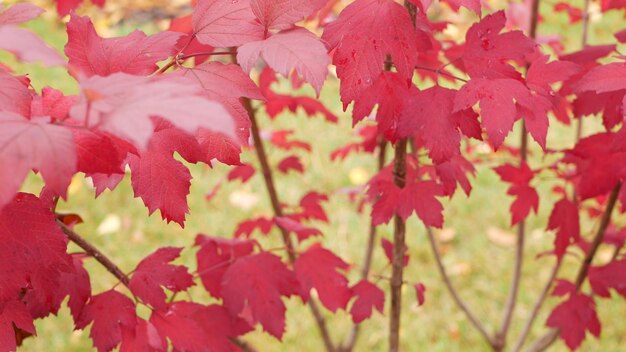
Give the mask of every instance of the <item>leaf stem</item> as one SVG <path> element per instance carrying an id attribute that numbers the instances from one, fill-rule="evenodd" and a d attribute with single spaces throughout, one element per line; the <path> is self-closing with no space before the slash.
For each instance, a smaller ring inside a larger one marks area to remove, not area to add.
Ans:
<path id="1" fill-rule="evenodd" d="M 483 325 L 480 321 L 462 299 L 452 283 L 450 278 L 443 263 L 441 256 L 437 247 L 435 236 L 431 228 L 427 226 L 426 230 L 431 249 L 437 265 L 438 270 L 448 291 L 452 295 L 453 299 L 457 305 L 467 317 L 472 325 L 478 330 L 486 341 L 493 347 L 494 345 L 494 341 Z"/>
<path id="2" fill-rule="evenodd" d="M 242 98 L 243 104 L 247 112 L 251 122 L 251 132 L 254 142 L 254 146 L 261 168 L 265 184 L 270 200 L 275 217 L 283 217 L 283 212 L 273 178 L 272 170 L 269 164 L 267 156 L 261 136 L 256 114 L 250 99 L 246 98 Z M 336 350 L 328 329 L 326 322 L 316 301 L 310 298 L 308 303 L 321 334 L 323 342 L 327 352 L 333 352 Z M 286 229 L 280 228 L 282 239 L 287 250 L 288 258 L 291 264 L 295 263 L 297 258 L 292 239 Z"/>

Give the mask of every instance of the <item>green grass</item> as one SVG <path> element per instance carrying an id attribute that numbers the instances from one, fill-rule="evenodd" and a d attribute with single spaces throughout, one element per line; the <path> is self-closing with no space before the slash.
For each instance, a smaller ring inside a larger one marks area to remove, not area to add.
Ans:
<path id="1" fill-rule="evenodd" d="M 114 192 L 106 192 L 96 200 L 88 181 L 78 176 L 71 189 L 69 200 L 59 205 L 59 212 L 77 212 L 86 222 L 75 229 L 105 253 L 127 273 L 143 258 L 162 245 L 187 247 L 180 262 L 195 268 L 193 240 L 198 233 L 230 237 L 238 222 L 251 216 L 271 215 L 269 202 L 259 173 L 247 184 L 226 184 L 210 202 L 204 197 L 230 168 L 217 164 L 213 170 L 206 166 L 189 165 L 194 177 L 189 202 L 191 211 L 184 229 L 174 224 L 165 224 L 158 213 L 149 217 L 140 199 L 134 199 L 128 176 Z M 510 158 L 502 154 L 483 156 L 484 162 L 478 165 L 471 196 L 467 197 L 459 190 L 451 200 L 445 200 L 445 229 L 455 229 L 456 235 L 440 245 L 444 262 L 462 296 L 490 331 L 498 327 L 512 272 L 514 247 L 495 244 L 486 234 L 491 227 L 514 233 L 509 227 L 511 198 L 506 195 L 506 186 L 490 168 Z M 332 125 L 319 118 L 307 118 L 301 113 L 284 113 L 273 121 L 262 115 L 261 124 L 266 129 L 293 128 L 296 132 L 295 137 L 310 142 L 315 150 L 311 155 L 300 154 L 307 168 L 306 174 L 276 175 L 281 201 L 295 204 L 302 195 L 311 190 L 334 194 L 325 206 L 331 224 L 315 223 L 324 233 L 323 244 L 356 266 L 349 274 L 352 283 L 358 281 L 358 266 L 362 260 L 369 224 L 368 209 L 361 215 L 341 190 L 355 186 L 348 175 L 355 169 L 364 170 L 372 177 L 376 166 L 375 158 L 364 155 L 352 156 L 342 162 L 330 162 L 329 155 L 332 150 L 353 138 L 349 113 L 343 113 L 337 97 L 338 83 L 331 79 L 322 92 L 321 99 L 339 118 L 339 126 Z M 410 284 L 403 289 L 402 346 L 404 351 L 482 351 L 488 348 L 452 301 L 439 276 L 421 223 L 413 216 L 407 224 L 407 239 L 411 260 L 404 277 L 408 283 L 423 282 L 427 288 L 425 305 L 419 308 Z M 544 230 L 554 197 L 550 191 L 555 181 L 548 179 L 539 185 L 541 201 L 539 214 L 530 216 L 528 223 L 527 249 L 519 302 L 510 337 L 515 340 L 555 261 L 548 257 L 535 258 L 538 254 L 551 248 L 554 235 Z M 287 331 L 282 344 L 259 330 L 244 337 L 262 351 L 321 351 L 323 347 L 315 325 L 307 309 L 299 299 L 288 300 Z M 92 349 L 88 331 L 75 331 L 68 310 L 64 305 L 58 316 L 36 322 L 39 337 L 26 340 L 21 351 L 84 351 Z M 603 325 L 602 340 L 588 339 L 581 350 L 620 351 L 626 344 L 625 303 L 623 299 L 598 300 L 598 310 Z M 46 84 L 72 92 L 76 92 L 76 86 L 62 69 L 48 69 L 35 65 L 17 66 L 5 54 L 2 58 L 21 73 L 29 72 L 37 90 Z M 386 351 L 387 316 L 375 312 L 373 318 L 363 323 L 357 351 Z M 541 27 L 540 33 L 567 33 L 566 46 L 574 49 L 579 47 L 579 26 L 566 26 L 564 16 L 549 17 L 551 25 Z M 57 48 L 62 48 L 65 39 L 62 26 L 43 21 L 36 21 L 28 26 L 43 35 Z M 93 261 L 87 260 L 94 293 L 110 289 L 117 281 Z M 553 121 L 548 143 L 551 148 L 572 146 L 574 131 Z M 335 315 L 326 314 L 335 339 L 345 337 L 351 326 L 349 315 L 341 312 Z M 591 43 L 609 42 L 608 34 L 615 26 L 597 24 L 591 32 Z M 389 277 L 389 267 L 381 249 L 377 247 L 372 273 Z M 579 266 L 580 257 L 567 257 L 560 276 L 571 279 Z M 559 303 L 550 297 L 536 324 L 531 339 L 539 335 L 550 307 Z M 37 176 L 31 176 L 23 190 L 38 193 L 42 183 Z M 279 235 L 275 232 L 260 241 L 267 248 L 280 246 Z M 212 302 L 201 288 L 195 287 L 188 295 L 201 302 Z M 288 154 L 269 147 L 269 158 L 274 165 Z M 539 147 L 533 141 L 531 166 L 538 167 L 541 163 Z M 120 224 L 112 231 L 97 231 L 103 223 L 112 223 L 111 218 Z M 585 218 L 582 229 L 588 235 L 597 224 Z M 241 206 L 234 195 L 254 200 L 249 208 Z M 391 239 L 391 226 L 381 226 L 378 234 Z M 242 160 L 257 165 L 254 154 L 246 150 Z M 506 141 L 513 145 L 518 142 L 518 125 Z M 620 23 L 619 16 L 604 18 L 609 23 Z M 565 350 L 563 343 L 557 343 L 553 350 Z M 587 123 L 587 131 L 599 128 Z M 379 280 L 381 287 L 386 288 L 387 281 Z"/>

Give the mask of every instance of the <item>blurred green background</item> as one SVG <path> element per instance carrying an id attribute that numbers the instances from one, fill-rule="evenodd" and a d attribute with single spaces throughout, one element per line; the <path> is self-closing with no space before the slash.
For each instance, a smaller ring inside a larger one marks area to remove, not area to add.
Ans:
<path id="1" fill-rule="evenodd" d="M 181 262 L 195 269 L 193 239 L 198 233 L 230 237 L 239 221 L 255 216 L 271 215 L 269 201 L 259 173 L 245 186 L 237 182 L 225 184 L 209 202 L 205 197 L 230 169 L 224 166 L 188 165 L 194 177 L 189 200 L 191 211 L 184 229 L 162 221 L 158 212 L 149 217 L 141 200 L 134 198 L 128 175 L 114 192 L 106 192 L 96 199 L 89 181 L 78 175 L 71 186 L 68 201 L 59 204 L 59 211 L 79 214 L 86 222 L 75 229 L 105 253 L 126 272 L 132 271 L 139 261 L 160 246 L 186 246 Z M 490 331 L 498 327 L 510 282 L 514 256 L 515 230 L 510 228 L 509 205 L 513 199 L 506 195 L 507 185 L 501 182 L 491 168 L 512 159 L 506 153 L 492 153 L 484 144 L 473 157 L 484 161 L 478 164 L 471 197 L 467 197 L 459 190 L 453 198 L 442 200 L 445 208 L 445 226 L 437 235 L 444 262 L 462 296 Z M 324 205 L 331 223 L 313 223 L 324 232 L 323 243 L 355 266 L 350 272 L 351 284 L 359 280 L 358 267 L 362 260 L 369 226 L 368 209 L 360 215 L 342 190 L 361 186 L 375 173 L 376 159 L 368 155 L 354 155 L 343 161 L 331 162 L 329 155 L 332 150 L 356 138 L 352 129 L 350 114 L 342 111 L 338 96 L 338 82 L 332 77 L 324 87 L 320 100 L 339 117 L 339 125 L 329 124 L 320 117 L 308 118 L 302 113 L 284 113 L 275 120 L 268 119 L 261 110 L 261 125 L 268 130 L 291 128 L 296 131 L 294 137 L 311 143 L 314 151 L 310 154 L 299 153 L 307 170 L 305 174 L 276 174 L 278 190 L 284 203 L 297 203 L 302 195 L 311 190 L 331 194 L 331 200 Z M 410 283 L 423 282 L 427 288 L 425 305 L 418 307 L 412 284 L 404 287 L 402 326 L 402 346 L 404 351 L 480 351 L 489 349 L 455 305 L 442 285 L 421 223 L 414 216 L 408 221 L 407 240 L 411 259 L 404 278 Z M 510 337 L 514 342 L 554 264 L 554 258 L 536 256 L 551 248 L 554 235 L 544 231 L 554 198 L 550 190 L 557 183 L 546 174 L 535 181 L 541 196 L 540 211 L 528 219 L 527 249 L 521 291 Z M 308 310 L 299 299 L 290 299 L 288 303 L 287 330 L 282 344 L 258 330 L 244 337 L 262 351 L 322 351 L 323 346 Z M 38 337 L 26 340 L 20 351 L 91 351 L 90 331 L 75 331 L 66 306 L 57 315 L 37 322 Z M 144 14 L 161 5 L 177 9 L 180 2 L 109 0 L 104 10 L 83 6 L 81 12 L 93 15 L 101 36 L 121 35 L 139 26 L 147 32 L 153 32 L 165 25 L 165 21 L 146 21 L 141 15 L 139 22 L 118 22 L 136 7 Z M 617 297 L 613 300 L 598 300 L 598 310 L 603 326 L 601 341 L 590 338 L 583 344 L 582 351 L 620 351 L 626 349 L 626 302 Z M 28 73 L 37 91 L 47 84 L 69 93 L 76 93 L 76 85 L 64 69 L 18 64 L 9 54 L 1 53 L 0 59 L 21 74 Z M 562 35 L 566 52 L 580 49 L 581 24 L 570 25 L 566 14 L 553 13 L 553 1 L 542 1 L 541 12 L 543 19 L 539 29 L 540 35 Z M 43 17 L 26 25 L 61 51 L 66 39 L 64 25 L 48 1 L 35 1 L 49 10 Z M 357 351 L 386 351 L 387 317 L 376 312 L 363 325 Z M 612 33 L 624 26 L 623 13 L 601 15 L 594 4 L 590 27 L 590 44 L 613 43 Z M 550 149 L 573 146 L 575 132 L 573 127 L 562 125 L 553 120 L 548 142 Z M 113 277 L 93 261 L 88 259 L 94 294 L 109 289 L 116 283 Z M 335 339 L 344 338 L 351 327 L 351 319 L 344 311 L 334 315 L 326 314 Z M 385 288 L 390 271 L 382 249 L 377 246 L 372 272 L 381 287 Z M 448 32 L 461 38 L 467 25 L 477 18 L 464 10 L 450 19 L 459 25 Z M 550 297 L 541 313 L 529 340 L 541 335 L 548 311 L 560 301 Z M 578 268 L 581 255 L 567 257 L 560 277 L 571 279 Z M 544 160 L 538 146 L 532 141 L 531 167 L 538 167 Z M 39 193 L 41 180 L 33 174 L 24 187 L 25 191 Z M 188 292 L 195 301 L 210 302 L 208 295 L 198 286 Z M 287 154 L 268 145 L 270 161 L 275 165 Z M 274 232 L 262 241 L 267 248 L 280 246 L 278 233 Z M 595 221 L 583 219 L 582 230 L 588 236 L 597 225 Z M 391 239 L 392 226 L 380 226 L 378 235 Z M 602 248 L 598 256 L 598 262 L 610 259 L 610 248 Z M 589 118 L 584 130 L 587 135 L 600 127 Z M 241 160 L 257 165 L 254 153 L 245 151 Z M 519 131 L 517 126 L 506 142 L 516 146 Z M 309 86 L 293 93 L 314 96 Z M 567 350 L 560 341 L 552 350 Z M 277 89 L 289 90 L 288 84 L 283 81 Z M 490 1 L 495 8 L 503 8 L 499 1 Z M 574 5 L 581 5 L 582 1 L 570 1 Z"/>

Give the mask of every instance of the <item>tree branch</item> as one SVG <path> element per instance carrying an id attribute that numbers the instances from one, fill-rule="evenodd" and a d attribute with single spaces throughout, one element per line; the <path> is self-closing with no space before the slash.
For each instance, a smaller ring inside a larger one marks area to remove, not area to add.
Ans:
<path id="1" fill-rule="evenodd" d="M 390 283 L 391 299 L 390 327 L 389 338 L 389 352 L 395 352 L 399 351 L 399 337 L 401 310 L 401 303 L 402 293 L 404 260 L 405 248 L 405 239 L 406 225 L 404 221 L 397 213 L 394 217 L 394 236 L 392 258 L 392 275 Z M 394 181 L 395 185 L 402 189 L 405 185 L 407 140 L 403 139 L 396 143 L 394 162 Z"/>
<path id="2" fill-rule="evenodd" d="M 517 352 L 521 350 L 528 336 L 542 306 L 549 293 L 551 287 L 558 273 L 562 263 L 562 260 L 559 259 L 555 265 L 551 273 L 549 278 L 541 292 L 541 293 L 534 305 L 531 313 L 524 326 L 523 330 L 521 334 L 518 338 L 514 346 L 513 351 Z"/>
<path id="3" fill-rule="evenodd" d="M 494 340 L 486 330 L 480 321 L 462 299 L 456 289 L 453 285 L 443 263 L 441 256 L 437 247 L 436 240 L 433 232 L 431 228 L 427 226 L 426 230 L 432 252 L 439 272 L 449 293 L 452 295 L 454 301 L 461 310 L 467 317 L 472 325 L 478 330 L 486 341 L 493 347 L 494 345 Z"/>
<path id="4" fill-rule="evenodd" d="M 577 274 L 575 283 L 576 287 L 575 292 L 579 292 L 584 282 L 586 281 L 589 268 L 603 240 L 612 216 L 613 211 L 616 205 L 622 185 L 620 181 L 614 188 L 611 193 L 608 201 L 599 227 L 594 237 L 590 248 L 585 257 Z M 550 331 L 532 343 L 529 351 L 535 352 L 544 350 L 554 343 L 559 334 L 559 329 L 551 329 Z"/>
<path id="5" fill-rule="evenodd" d="M 242 98 L 243 104 L 247 112 L 251 122 L 251 133 L 253 138 L 254 146 L 261 168 L 264 180 L 275 216 L 282 217 L 283 213 L 273 178 L 272 170 L 269 164 L 267 156 L 261 136 L 255 111 L 249 98 Z M 334 352 L 336 349 L 331 337 L 325 320 L 317 303 L 311 298 L 308 303 L 318 327 L 326 349 L 329 352 Z M 297 258 L 292 239 L 287 231 L 279 226 L 283 242 L 287 250 L 288 258 L 291 264 L 295 263 Z"/>
<path id="6" fill-rule="evenodd" d="M 123 284 L 128 288 L 129 280 L 126 274 L 105 255 L 94 246 L 71 229 L 61 221 L 57 219 L 57 223 L 63 232 L 70 240 L 76 244 L 97 261 Z"/>

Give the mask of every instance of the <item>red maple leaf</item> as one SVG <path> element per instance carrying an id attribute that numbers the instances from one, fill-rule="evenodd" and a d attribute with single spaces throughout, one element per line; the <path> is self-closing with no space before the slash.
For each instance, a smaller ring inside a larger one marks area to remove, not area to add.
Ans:
<path id="1" fill-rule="evenodd" d="M 250 326 L 241 319 L 230 315 L 226 309 L 217 305 L 206 306 L 190 302 L 177 302 L 171 305 L 166 312 L 155 311 L 150 319 L 160 334 L 168 337 L 177 351 L 205 351 L 208 347 L 212 351 L 236 352 L 241 350 L 233 344 L 232 339 L 251 330 Z"/>
<path id="2" fill-rule="evenodd" d="M 157 309 L 166 309 L 166 296 L 161 287 L 165 287 L 173 292 L 179 292 L 185 290 L 193 285 L 193 278 L 188 272 L 186 267 L 169 264 L 168 263 L 179 257 L 182 248 L 177 248 L 169 247 L 159 249 L 144 259 L 139 263 L 130 280 L 129 287 L 134 294 L 144 302 L 151 305 Z"/>
<path id="3" fill-rule="evenodd" d="M 407 182 L 405 187 L 401 188 L 395 185 L 390 167 L 385 168 L 368 183 L 368 195 L 370 199 L 374 200 L 374 204 L 372 208 L 372 220 L 375 225 L 386 223 L 397 213 L 404 221 L 414 212 L 427 226 L 431 226 L 439 228 L 443 225 L 442 205 L 435 197 L 443 195 L 443 187 L 432 180 L 416 181 L 416 172 L 409 164 L 407 172 Z"/>
<path id="4" fill-rule="evenodd" d="M 577 166 L 577 174 L 579 177 L 576 189 L 577 193 L 583 200 L 607 193 L 626 175 L 626 170 L 624 166 L 626 162 L 626 150 L 619 144 L 623 139 L 622 135 L 626 130 L 622 129 L 621 134 L 611 133 L 600 133 L 581 139 L 579 143 L 571 150 L 567 150 L 564 158 L 564 162 L 573 164 Z"/>
<path id="5" fill-rule="evenodd" d="M 238 225 L 235 231 L 234 236 L 236 238 L 244 237 L 246 238 L 250 238 L 253 232 L 257 229 L 263 234 L 266 235 L 271 231 L 275 224 L 274 219 L 266 217 L 260 217 L 256 218 L 243 221 Z"/>
<path id="6" fill-rule="evenodd" d="M 34 5 L 27 3 L 19 3 L 5 9 L 0 7 L 0 50 L 5 50 L 11 52 L 19 59 L 23 61 L 32 62 L 38 61 L 50 66 L 55 65 L 63 65 L 65 61 L 56 50 L 49 46 L 31 31 L 14 26 L 32 20 L 40 15 L 44 10 Z"/>
<path id="7" fill-rule="evenodd" d="M 421 283 L 418 283 L 414 285 L 414 289 L 415 289 L 418 302 L 418 305 L 421 306 L 425 303 L 425 297 L 426 287 L 425 285 Z"/>
<path id="8" fill-rule="evenodd" d="M 274 220 L 277 225 L 281 228 L 289 232 L 295 233 L 299 241 L 303 241 L 310 237 L 315 236 L 321 236 L 322 234 L 320 230 L 316 228 L 304 226 L 300 222 L 295 220 L 288 217 L 275 217 Z"/>
<path id="9" fill-rule="evenodd" d="M 97 33 L 90 19 L 72 14 L 71 19 L 67 26 L 68 41 L 65 47 L 65 52 L 69 59 L 69 63 L 71 67 L 78 70 L 83 74 L 89 76 L 95 75 L 104 76 L 119 72 L 138 75 L 147 75 L 153 73 L 158 67 L 156 63 L 169 57 L 175 53 L 175 45 L 182 33 L 164 31 L 148 37 L 142 32 L 137 30 L 124 37 L 112 38 L 101 38 Z"/>
<path id="10" fill-rule="evenodd" d="M 357 324 L 370 317 L 374 308 L 382 314 L 384 309 L 385 295 L 384 291 L 379 288 L 375 285 L 366 280 L 362 280 L 355 284 L 351 289 L 356 299 L 351 308 L 350 307 L 350 312 L 353 322 Z"/>
<path id="11" fill-rule="evenodd" d="M 341 81 L 340 94 L 345 109 L 349 103 L 358 98 L 365 89 L 374 84 L 379 76 L 383 71 L 383 66 L 386 54 L 390 54 L 399 73 L 408 86 L 418 59 L 417 35 L 416 30 L 407 11 L 403 6 L 393 1 L 365 0 L 356 0 L 343 10 L 337 19 L 326 26 L 322 39 L 328 44 L 329 49 L 337 48 L 333 58 L 333 63 L 337 69 L 337 74 Z M 425 25 L 421 22 L 417 28 L 423 29 Z"/>
<path id="12" fill-rule="evenodd" d="M 399 122 L 398 130 L 401 137 L 417 136 L 429 151 L 430 158 L 437 164 L 448 161 L 460 154 L 460 148 L 461 134 L 458 128 L 463 125 L 477 124 L 476 115 L 470 110 L 461 111 L 453 113 L 454 101 L 457 91 L 437 86 L 425 90 L 413 92 L 405 106 Z"/>
<path id="13" fill-rule="evenodd" d="M 195 241 L 195 246 L 200 246 L 200 250 L 196 254 L 198 269 L 198 274 L 205 288 L 213 297 L 222 298 L 222 281 L 224 274 L 230 265 L 238 258 L 250 255 L 254 250 L 256 242 L 251 240 L 227 239 L 198 235 Z"/>
<path id="14" fill-rule="evenodd" d="M 520 78 L 519 74 L 511 65 L 507 63 L 507 60 L 521 60 L 535 49 L 536 45 L 534 41 L 527 37 L 520 31 L 510 31 L 500 34 L 506 23 L 506 19 L 504 11 L 498 11 L 484 18 L 469 29 L 466 35 L 466 41 L 463 56 L 463 65 L 466 72 L 473 78 Z"/>
<path id="15" fill-rule="evenodd" d="M 529 185 L 534 176 L 535 172 L 529 168 L 527 164 L 524 162 L 518 167 L 509 164 L 495 168 L 496 171 L 502 180 L 511 184 L 507 192 L 510 195 L 515 196 L 515 200 L 511 205 L 510 211 L 512 215 L 511 225 L 513 226 L 526 218 L 532 209 L 536 214 L 539 206 L 539 196 L 537 192 L 533 187 Z"/>
<path id="16" fill-rule="evenodd" d="M 193 13 L 193 32 L 200 42 L 215 47 L 225 47 L 238 46 L 248 42 L 263 39 L 263 29 L 259 24 L 254 22 L 255 19 L 250 6 L 250 0 L 225 1 L 223 0 L 198 0 Z"/>
<path id="17" fill-rule="evenodd" d="M 109 351 L 116 347 L 121 341 L 122 337 L 122 330 L 127 329 L 134 330 L 137 323 L 137 319 L 134 302 L 126 296 L 114 290 L 110 290 L 103 293 L 93 296 L 85 307 L 76 325 L 77 329 L 83 329 L 93 321 L 93 324 L 91 328 L 90 335 L 96 348 L 101 352 Z"/>
<path id="18" fill-rule="evenodd" d="M 592 298 L 582 293 L 573 293 L 567 300 L 560 304 L 553 310 L 548 318 L 546 325 L 555 328 L 559 329 L 560 336 L 565 342 L 568 347 L 573 350 L 577 349 L 585 338 L 586 331 L 597 337 L 600 335 L 601 327 L 596 311 L 594 302 Z"/>
<path id="19" fill-rule="evenodd" d="M 248 144 L 250 133 L 250 120 L 248 114 L 241 104 L 238 99 L 230 98 L 219 100 L 234 119 L 236 137 L 229 136 L 226 134 L 202 128 L 197 133 L 197 139 L 207 156 L 209 160 L 215 159 L 227 165 L 241 165 L 240 161 L 241 147 Z"/>
<path id="20" fill-rule="evenodd" d="M 173 76 L 180 76 L 185 77 L 188 81 L 200 86 L 210 98 L 235 98 L 246 97 L 252 99 L 264 100 L 265 99 L 259 89 L 249 77 L 243 71 L 240 66 L 232 64 L 227 64 L 211 61 L 197 65 L 192 68 L 184 68 L 171 74 Z"/>
<path id="21" fill-rule="evenodd" d="M 141 318 L 137 318 L 137 323 L 134 330 L 132 329 L 122 329 L 122 339 L 120 349 L 121 352 L 162 352 L 167 351 L 167 342 L 165 338 L 161 336 L 152 322 L 145 320 Z"/>
<path id="22" fill-rule="evenodd" d="M 393 243 L 387 239 L 383 238 L 381 238 L 381 245 L 382 247 L 386 257 L 390 265 L 393 261 Z M 405 266 L 406 267 L 409 263 L 410 257 L 408 254 L 408 249 L 405 245 L 403 259 L 403 266 Z"/>
<path id="23" fill-rule="evenodd" d="M 135 197 L 140 197 L 148 208 L 150 214 L 159 209 L 163 218 L 168 221 L 173 221 L 184 227 L 185 217 L 189 210 L 186 197 L 189 193 L 191 174 L 187 167 L 175 159 L 173 153 L 178 152 L 187 162 L 196 163 L 200 161 L 208 163 L 199 145 L 193 137 L 177 129 L 169 127 L 157 129 L 150 141 L 147 149 L 143 150 L 137 155 L 129 155 L 128 162 L 132 172 L 131 179 Z M 153 177 L 158 173 L 161 177 Z M 161 125 L 168 125 L 166 122 Z"/>
<path id="24" fill-rule="evenodd" d="M 291 140 L 291 135 L 295 132 L 292 130 L 277 130 L 271 132 L 270 142 L 275 146 L 281 149 L 288 151 L 294 149 L 301 149 L 309 152 L 312 150 L 310 144 L 300 140 Z"/>
<path id="25" fill-rule="evenodd" d="M 25 116 L 30 116 L 32 96 L 28 87 L 30 83 L 29 81 L 15 77 L 0 69 L 0 90 L 4 93 L 0 95 L 0 111 L 13 112 Z"/>
<path id="26" fill-rule="evenodd" d="M 409 111 L 410 98 L 418 94 L 417 89 L 412 85 L 408 86 L 404 78 L 397 73 L 389 72 L 383 72 L 372 85 L 364 89 L 362 93 L 355 102 L 353 112 L 353 125 L 365 118 L 371 113 L 376 104 L 378 104 L 378 109 L 376 113 L 376 119 L 378 123 L 378 129 L 389 141 L 394 142 L 398 140 L 403 134 L 401 128 L 406 126 L 399 126 L 399 120 L 404 111 Z"/>
<path id="27" fill-rule="evenodd" d="M 611 288 L 624 297 L 626 297 L 626 259 L 619 260 L 616 260 L 602 266 L 593 266 L 589 268 L 588 276 L 591 287 L 594 293 L 602 297 L 610 298 L 610 294 L 609 289 Z"/>
<path id="28" fill-rule="evenodd" d="M 252 165 L 248 164 L 244 164 L 237 166 L 230 171 L 227 175 L 227 179 L 230 181 L 236 180 L 240 180 L 242 183 L 246 183 L 255 173 L 255 169 Z"/>
<path id="29" fill-rule="evenodd" d="M 41 92 L 41 96 L 34 96 L 31 105 L 31 118 L 36 117 L 48 116 L 57 121 L 62 121 L 68 118 L 71 107 L 75 103 L 77 96 L 66 96 L 60 91 L 46 85 Z"/>
<path id="30" fill-rule="evenodd" d="M 444 191 L 444 195 L 449 196 L 455 195 L 454 194 L 458 184 L 468 196 L 471 192 L 472 188 L 471 184 L 468 178 L 468 175 L 474 175 L 476 171 L 471 162 L 459 155 L 446 162 L 442 163 L 436 165 L 435 170 L 441 184 L 442 184 Z"/>
<path id="31" fill-rule="evenodd" d="M 26 307 L 23 303 L 16 300 L 7 301 L 1 300 L 0 303 L 0 349 L 7 351 L 16 351 L 15 328 L 16 327 L 34 335 L 36 332 L 33 320 Z"/>
<path id="32" fill-rule="evenodd" d="M 64 127 L 40 120 L 29 120 L 19 115 L 13 113 L 0 111 L 0 164 L 6 165 L 0 173 L 0 207 L 8 203 L 19 189 L 26 175 L 33 169 L 38 170 L 44 179 L 47 187 L 56 194 L 64 197 L 72 176 L 76 171 L 77 165 L 76 148 L 71 131 Z"/>
<path id="33" fill-rule="evenodd" d="M 261 41 L 249 42 L 240 47 L 237 52 L 237 61 L 245 72 L 250 72 L 256 63 L 259 57 L 263 58 L 269 67 L 287 77 L 292 70 L 296 71 L 302 78 L 313 86 L 318 95 L 325 80 L 328 72 L 327 67 L 330 62 L 326 49 L 317 36 L 303 28 L 297 27 L 288 31 L 281 32 Z"/>
<path id="34" fill-rule="evenodd" d="M 299 256 L 294 265 L 296 275 L 301 285 L 300 294 L 306 302 L 309 300 L 311 288 L 315 288 L 319 296 L 321 303 L 328 309 L 333 312 L 340 308 L 345 309 L 350 299 L 353 295 L 352 291 L 348 286 L 348 280 L 339 270 L 344 271 L 348 269 L 349 265 L 340 258 L 330 251 L 315 243 Z"/>
<path id="35" fill-rule="evenodd" d="M 286 29 L 291 27 L 294 23 L 298 22 L 311 15 L 316 11 L 322 8 L 329 0 L 250 0 L 250 7 L 257 18 L 264 27 L 266 32 L 270 29 Z"/>
<path id="36" fill-rule="evenodd" d="M 475 78 L 463 86 L 456 96 L 454 102 L 454 113 L 471 107 L 478 101 L 481 109 L 481 120 L 489 138 L 496 148 L 500 146 L 512 128 L 518 116 L 520 111 L 528 123 L 530 134 L 545 148 L 545 137 L 547 133 L 548 122 L 546 113 L 553 106 L 547 99 L 537 95 L 533 96 L 525 85 L 518 80 L 510 79 L 493 79 Z"/>
<path id="37" fill-rule="evenodd" d="M 277 164 L 277 169 L 281 172 L 285 174 L 289 172 L 291 170 L 293 170 L 299 173 L 303 173 L 304 171 L 304 166 L 298 156 L 293 155 L 287 157 L 280 161 L 278 165 Z"/>
<path id="38" fill-rule="evenodd" d="M 555 253 L 560 259 L 565 253 L 567 248 L 570 244 L 578 242 L 580 238 L 579 210 L 577 204 L 565 198 L 563 198 L 555 204 L 549 219 L 547 230 L 556 230 L 556 236 L 554 241 L 555 249 Z"/>
<path id="39" fill-rule="evenodd" d="M 84 123 L 89 127 L 97 127 L 114 135 L 132 142 L 142 149 L 146 147 L 153 132 L 153 116 L 159 116 L 185 131 L 193 134 L 201 127 L 235 138 L 235 126 L 231 116 L 220 103 L 201 97 L 197 87 L 187 84 L 184 80 L 166 77 L 149 78 L 120 73 L 116 73 L 106 77 L 94 76 L 81 82 L 82 93 L 71 113 L 73 118 Z"/>
<path id="40" fill-rule="evenodd" d="M 279 257 L 267 252 L 257 254 L 239 258 L 224 273 L 222 284 L 222 294 L 225 306 L 232 315 L 240 315 L 245 309 L 249 309 L 251 317 L 254 322 L 259 322 L 265 331 L 280 339 L 285 332 L 285 306 L 281 299 L 282 296 L 288 297 L 298 293 L 298 282 L 295 276 L 282 261 Z"/>
<path id="41" fill-rule="evenodd" d="M 328 218 L 325 211 L 321 205 L 322 202 L 327 202 L 329 199 L 327 195 L 316 192 L 309 192 L 301 198 L 299 204 L 303 211 L 299 215 L 307 219 L 316 219 L 324 222 L 328 222 Z"/>

